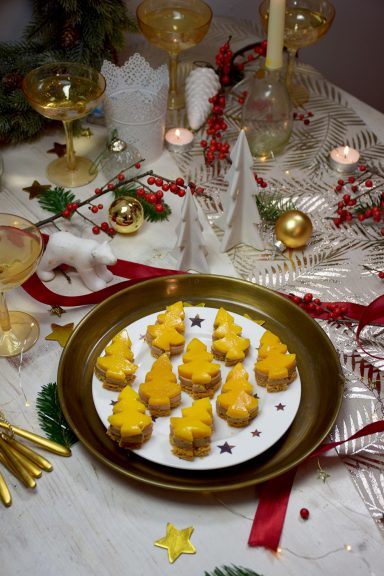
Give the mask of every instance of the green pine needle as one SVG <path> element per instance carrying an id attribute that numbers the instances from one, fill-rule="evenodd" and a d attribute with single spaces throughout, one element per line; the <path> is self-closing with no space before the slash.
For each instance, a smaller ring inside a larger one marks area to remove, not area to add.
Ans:
<path id="1" fill-rule="evenodd" d="M 64 417 L 59 401 L 57 390 L 57 384 L 52 382 L 43 386 L 41 390 L 37 395 L 36 404 L 38 418 L 41 428 L 49 439 L 54 441 L 69 448 L 72 445 L 78 441 L 77 437 L 69 426 Z"/>
<path id="2" fill-rule="evenodd" d="M 290 199 L 284 198 L 278 193 L 264 190 L 260 192 L 255 197 L 260 216 L 263 221 L 269 223 L 275 223 L 279 217 L 287 211 L 295 209 L 295 205 Z"/>
<path id="3" fill-rule="evenodd" d="M 40 197 L 38 199 L 40 206 L 44 209 L 55 214 L 60 213 L 66 208 L 67 204 L 75 202 L 80 203 L 80 200 L 76 200 L 75 196 L 71 191 L 66 191 L 61 187 L 54 187 L 49 190 Z"/>
<path id="4" fill-rule="evenodd" d="M 232 565 L 233 566 L 224 566 L 221 568 L 215 568 L 212 573 L 205 572 L 204 576 L 261 576 L 260 574 L 250 569 Z"/>

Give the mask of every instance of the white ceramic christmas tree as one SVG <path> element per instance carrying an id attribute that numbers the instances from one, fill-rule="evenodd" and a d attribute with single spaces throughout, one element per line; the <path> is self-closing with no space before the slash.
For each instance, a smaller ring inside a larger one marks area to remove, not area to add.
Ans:
<path id="1" fill-rule="evenodd" d="M 206 257 L 207 253 L 203 233 L 204 228 L 201 222 L 198 209 L 195 202 L 194 197 L 191 192 L 187 192 L 184 199 L 181 211 L 181 219 L 177 229 L 177 240 L 175 249 L 178 253 L 178 266 L 180 270 L 188 271 L 192 270 L 196 272 L 204 273 L 209 272 L 209 269 Z"/>
<path id="2" fill-rule="evenodd" d="M 253 160 L 244 130 L 241 130 L 239 137 L 231 153 L 232 166 L 227 175 L 228 187 L 223 205 L 224 213 L 216 222 L 224 231 L 220 249 L 224 252 L 241 243 L 248 245 L 260 250 L 264 249 L 264 243 L 260 231 L 261 220 L 255 198 L 258 191 L 252 168 Z"/>

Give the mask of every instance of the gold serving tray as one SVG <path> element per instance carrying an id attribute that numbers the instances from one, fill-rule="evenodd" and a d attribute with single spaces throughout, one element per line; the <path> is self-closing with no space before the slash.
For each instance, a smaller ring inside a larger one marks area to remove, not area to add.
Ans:
<path id="1" fill-rule="evenodd" d="M 234 489 L 260 483 L 277 476 L 298 465 L 327 437 L 337 417 L 343 398 L 344 380 L 337 353 L 321 327 L 305 312 L 286 298 L 270 290 L 242 280 L 222 276 L 185 274 L 155 278 L 144 281 L 117 293 L 95 307 L 77 326 L 67 343 L 61 358 L 58 371 L 58 390 L 60 402 L 66 419 L 80 440 L 91 453 L 109 467 L 130 478 L 155 486 L 183 491 L 216 491 Z M 121 449 L 107 435 L 94 406 L 92 394 L 92 380 L 95 361 L 112 337 L 126 326 L 146 315 L 162 310 L 168 305 L 179 300 L 196 305 L 204 303 L 212 307 L 225 307 L 228 311 L 249 315 L 252 319 L 265 321 L 263 327 L 276 333 L 288 346 L 289 351 L 296 353 L 302 388 L 299 410 L 289 430 L 278 442 L 264 453 L 241 464 L 218 470 L 191 471 L 155 464 L 140 457 L 139 453 Z"/>

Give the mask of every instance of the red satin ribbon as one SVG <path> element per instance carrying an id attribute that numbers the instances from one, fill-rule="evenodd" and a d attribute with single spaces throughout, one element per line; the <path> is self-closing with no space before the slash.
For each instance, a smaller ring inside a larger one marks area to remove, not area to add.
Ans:
<path id="1" fill-rule="evenodd" d="M 143 280 L 149 279 L 158 276 L 180 274 L 184 273 L 176 270 L 153 267 L 119 259 L 115 265 L 109 267 L 110 271 L 117 276 L 131 279 L 108 286 L 101 290 L 78 296 L 67 296 L 56 293 L 48 289 L 44 283 L 38 278 L 37 274 L 32 275 L 22 286 L 25 291 L 35 299 L 44 304 L 54 305 L 69 306 L 68 307 L 95 304 L 99 303 L 108 297 L 118 292 L 124 288 L 131 286 Z"/>
<path id="2" fill-rule="evenodd" d="M 248 542 L 249 546 L 258 547 L 264 547 L 274 551 L 278 549 L 294 478 L 296 471 L 296 467 L 286 473 L 262 484 L 260 488 L 259 500 L 256 512 Z M 323 444 L 316 449 L 311 453 L 310 458 L 313 458 L 321 454 L 347 442 L 372 434 L 384 432 L 384 420 L 380 420 L 369 424 L 345 440 Z"/>

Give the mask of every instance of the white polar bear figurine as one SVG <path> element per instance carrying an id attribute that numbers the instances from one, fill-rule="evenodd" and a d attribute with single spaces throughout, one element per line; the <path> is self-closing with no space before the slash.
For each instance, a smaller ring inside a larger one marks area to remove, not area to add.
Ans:
<path id="1" fill-rule="evenodd" d="M 108 241 L 100 243 L 92 239 L 78 237 L 66 231 L 60 231 L 52 234 L 46 247 L 37 269 L 37 274 L 40 279 L 46 282 L 52 280 L 55 276 L 54 269 L 60 265 L 65 264 L 76 269 L 81 279 L 87 288 L 92 291 L 100 290 L 106 287 L 106 284 L 112 280 L 113 274 L 108 270 L 107 265 L 112 265 L 116 263 L 117 259 L 113 253 Z"/>

